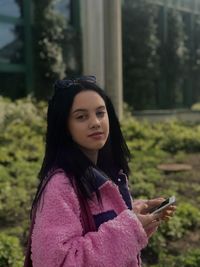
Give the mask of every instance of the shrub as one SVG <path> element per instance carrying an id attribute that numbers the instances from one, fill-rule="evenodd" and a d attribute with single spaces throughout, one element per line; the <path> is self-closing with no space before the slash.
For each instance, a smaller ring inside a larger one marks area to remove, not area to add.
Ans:
<path id="1" fill-rule="evenodd" d="M 21 99 L 14 102 L 0 97 L 0 169 L 0 227 L 4 233 L 10 233 L 14 236 L 20 238 L 21 244 L 24 244 L 24 240 L 26 239 L 26 230 L 24 226 L 28 222 L 30 207 L 36 187 L 37 181 L 37 176 L 41 163 L 44 146 L 43 138 L 46 126 L 45 122 L 46 104 L 43 102 L 37 102 L 33 99 L 29 97 L 25 99 Z M 17 229 L 17 231 L 11 230 L 13 229 Z"/>
<path id="2" fill-rule="evenodd" d="M 179 256 L 179 260 L 180 264 L 178 265 L 177 263 L 177 267 L 181 266 L 186 267 L 199 267 L 200 265 L 200 249 L 191 249 L 189 252 L 184 255 L 180 257 Z"/>
<path id="3" fill-rule="evenodd" d="M 19 241 L 16 237 L 5 235 L 7 234 L 1 233 L 0 234 L 0 267 L 21 267 L 23 263 L 22 258 L 23 260 L 23 256 Z"/>
<path id="4" fill-rule="evenodd" d="M 182 238 L 184 234 L 188 231 L 196 229 L 200 226 L 200 213 L 198 209 L 190 204 L 191 203 L 187 203 L 181 204 L 177 203 L 177 210 L 175 216 L 161 227 L 161 231 L 165 237 L 172 240 L 176 240 Z"/>

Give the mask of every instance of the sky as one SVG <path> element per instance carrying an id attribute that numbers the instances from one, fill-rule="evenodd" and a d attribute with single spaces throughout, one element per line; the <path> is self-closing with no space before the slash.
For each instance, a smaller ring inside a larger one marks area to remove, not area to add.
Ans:
<path id="1" fill-rule="evenodd" d="M 13 33 L 14 25 L 6 23 L 7 24 L 0 22 L 0 49 L 6 45 L 11 42 L 15 39 L 15 37 Z M 15 1 L 13 0 L 0 0 L 0 14 L 9 16 L 18 17 L 20 16 L 20 11 Z"/>
<path id="2" fill-rule="evenodd" d="M 0 49 L 7 45 L 15 40 L 14 29 L 14 25 L 0 22 Z M 15 1 L 16 0 L 0 0 L 0 15 L 12 16 L 13 17 L 19 18 L 20 16 L 20 10 L 18 6 Z M 66 17 L 69 17 L 69 9 L 66 7 L 69 7 L 69 0 L 59 0 L 55 1 L 55 7 L 60 13 Z"/>

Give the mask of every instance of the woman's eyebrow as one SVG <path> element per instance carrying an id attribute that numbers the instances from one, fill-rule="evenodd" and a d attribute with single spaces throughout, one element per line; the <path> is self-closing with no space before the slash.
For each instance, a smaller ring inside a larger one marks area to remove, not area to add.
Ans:
<path id="1" fill-rule="evenodd" d="M 80 108 L 75 110 L 71 113 L 73 114 L 79 112 L 86 112 L 89 110 L 82 108 Z M 103 105 L 102 105 L 98 107 L 97 106 L 96 110 L 103 109 L 107 108 Z"/>
<path id="2" fill-rule="evenodd" d="M 97 106 L 96 110 L 101 109 L 105 109 L 106 108 L 105 105 L 103 105 L 98 107 Z"/>
<path id="3" fill-rule="evenodd" d="M 77 109 L 73 111 L 72 114 L 79 112 L 87 112 L 87 109 Z"/>

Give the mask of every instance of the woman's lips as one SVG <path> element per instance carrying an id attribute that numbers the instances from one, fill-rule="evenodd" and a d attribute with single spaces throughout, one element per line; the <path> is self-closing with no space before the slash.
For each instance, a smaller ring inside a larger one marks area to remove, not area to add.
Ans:
<path id="1" fill-rule="evenodd" d="M 91 134 L 87 137 L 95 138 L 93 139 L 98 139 L 102 138 L 103 134 L 103 132 L 97 132 L 92 134 Z"/>

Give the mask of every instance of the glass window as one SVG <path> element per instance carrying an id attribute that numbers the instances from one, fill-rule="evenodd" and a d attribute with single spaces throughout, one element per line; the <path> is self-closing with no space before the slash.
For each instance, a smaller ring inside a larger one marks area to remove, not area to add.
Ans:
<path id="1" fill-rule="evenodd" d="M 70 20 L 71 12 L 71 0 L 57 0 L 53 6 L 55 10 L 62 14 L 62 16 L 66 18 L 68 22 Z"/>
<path id="2" fill-rule="evenodd" d="M 76 0 L 56 0 L 54 6 L 54 10 L 60 14 L 64 17 L 66 22 L 67 22 L 67 26 L 65 30 L 64 31 L 64 38 L 62 46 L 63 54 L 63 58 L 64 58 L 67 65 L 67 72 L 69 75 L 76 76 L 80 75 L 82 66 L 81 57 L 82 59 L 81 52 L 81 47 L 80 45 L 81 41 L 81 37 L 79 33 L 75 27 L 74 22 L 77 18 L 76 18 L 78 11 L 79 13 L 78 5 L 78 1 Z"/>
<path id="3" fill-rule="evenodd" d="M 25 74 L 21 73 L 0 73 L 1 88 L 0 89 L 0 95 L 8 97 L 10 97 L 13 99 L 24 97 L 26 95 L 25 88 Z"/>
<path id="4" fill-rule="evenodd" d="M 174 0 L 170 0 L 166 2 L 168 7 L 172 7 L 173 9 L 174 5 Z M 178 5 L 178 2 L 177 3 Z"/>
<path id="5" fill-rule="evenodd" d="M 200 2 L 198 1 L 196 1 L 196 11 L 200 12 Z"/>
<path id="6" fill-rule="evenodd" d="M 22 6 L 22 2 L 24 1 L 18 0 L 0 0 L 0 15 L 3 15 L 10 16 L 18 18 L 21 17 Z"/>
<path id="7" fill-rule="evenodd" d="M 24 46 L 23 27 L 21 26 L 3 23 L 0 23 L 0 62 L 3 63 L 23 63 L 24 59 L 24 55 L 23 50 Z"/>
<path id="8" fill-rule="evenodd" d="M 182 0 L 182 6 L 185 8 L 189 8 L 190 10 L 191 6 L 191 0 Z"/>

